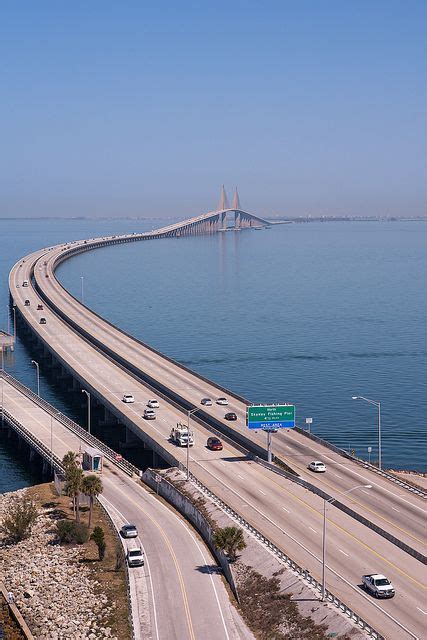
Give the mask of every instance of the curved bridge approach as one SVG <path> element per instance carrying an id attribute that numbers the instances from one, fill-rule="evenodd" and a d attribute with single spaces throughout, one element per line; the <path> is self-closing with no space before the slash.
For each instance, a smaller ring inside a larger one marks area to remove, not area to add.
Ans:
<path id="1" fill-rule="evenodd" d="M 59 263 L 78 253 L 113 244 L 178 235 L 177 231 L 198 222 L 191 220 L 147 233 L 96 238 L 43 249 L 28 256 L 13 267 L 9 281 L 11 295 L 19 315 L 49 354 L 135 436 L 171 464 L 186 466 L 186 451 L 175 447 L 168 438 L 171 427 L 178 421 L 189 420 L 188 412 L 193 411 L 192 424 L 195 434 L 195 444 L 189 456 L 192 473 L 255 527 L 319 579 L 321 575 L 321 523 L 323 504 L 321 497 L 264 466 L 254 462 L 254 456 L 266 457 L 265 434 L 248 432 L 245 426 L 245 414 L 248 401 L 189 370 L 114 327 L 73 298 L 55 278 L 55 269 Z M 424 621 L 420 603 L 425 586 L 422 582 L 422 564 L 362 524 L 331 505 L 328 512 L 329 586 L 344 602 L 352 602 L 352 607 L 387 637 L 420 637 Z M 288 465 L 327 493 L 339 499 L 414 548 L 423 547 L 425 512 L 422 497 L 408 495 L 372 470 L 322 444 L 294 431 L 274 436 L 275 453 Z M 365 573 L 372 566 L 388 575 L 397 586 L 402 597 L 397 598 L 387 607 L 374 603 L 358 589 L 362 566 Z M 334 472 L 314 481 L 305 467 L 311 459 L 324 459 Z M 161 401 L 156 421 L 145 421 L 141 415 L 147 401 L 155 395 Z M 224 452 L 207 452 L 205 445 L 208 436 L 220 432 L 225 444 Z M 224 408 L 215 403 L 215 398 L 227 395 L 229 406 L 226 410 L 235 412 L 238 418 L 232 427 L 224 418 Z M 360 483 L 373 485 L 372 491 L 347 495 L 349 489 Z M 123 393 L 132 393 L 136 400 L 134 406 L 122 403 Z M 199 405 L 202 397 L 214 398 L 212 407 Z M 41 315 L 46 319 L 46 324 L 40 324 Z M 21 286 L 27 280 L 29 287 Z"/>

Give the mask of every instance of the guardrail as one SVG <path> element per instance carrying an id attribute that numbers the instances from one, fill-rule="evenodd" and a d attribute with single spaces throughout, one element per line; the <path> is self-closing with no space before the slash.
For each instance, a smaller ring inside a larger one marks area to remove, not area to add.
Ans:
<path id="1" fill-rule="evenodd" d="M 190 479 L 199 489 L 203 493 L 207 496 L 228 515 L 234 519 L 243 528 L 260 542 L 266 546 L 269 550 L 281 563 L 286 565 L 295 572 L 312 587 L 318 592 L 322 592 L 322 584 L 310 574 L 308 570 L 303 568 L 267 538 L 213 492 L 209 489 L 190 472 Z M 371 637 L 375 640 L 387 640 L 358 614 L 326 588 L 325 593 L 326 600 L 346 615 Z M 184 465 L 180 464 L 180 470 L 185 471 Z"/>
<path id="2" fill-rule="evenodd" d="M 288 479 L 318 495 L 326 501 L 333 500 L 333 505 L 365 526 L 366 526 L 425 565 L 427 564 L 427 557 L 422 554 L 369 520 L 335 498 L 316 486 L 301 478 L 292 475 L 270 463 L 266 462 L 262 459 L 254 460 L 262 466 Z"/>
<path id="3" fill-rule="evenodd" d="M 351 455 L 351 454 L 331 443 L 299 427 L 295 427 L 295 431 L 331 450 L 346 458 L 351 460 L 364 467 L 384 477 L 403 488 L 411 492 L 424 498 L 427 498 L 427 492 L 421 488 L 417 488 L 387 472 L 361 459 Z"/>
<path id="4" fill-rule="evenodd" d="M 130 476 L 134 474 L 141 476 L 141 471 L 137 467 L 128 461 L 93 435 L 84 430 L 82 427 L 56 409 L 48 402 L 40 397 L 27 387 L 7 373 L 2 371 L 0 374 L 0 378 L 3 376 L 5 380 L 43 409 L 49 414 L 80 438 L 90 445 L 100 450 L 105 456 L 112 463 Z M 29 433 L 33 441 L 37 440 L 25 427 L 21 427 Z"/>

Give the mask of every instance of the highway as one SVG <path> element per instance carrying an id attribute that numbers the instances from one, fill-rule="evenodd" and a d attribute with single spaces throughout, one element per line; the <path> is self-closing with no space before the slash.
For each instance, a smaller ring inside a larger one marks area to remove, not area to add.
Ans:
<path id="1" fill-rule="evenodd" d="M 304 479 L 316 485 L 334 497 L 339 497 L 342 502 L 424 555 L 426 551 L 426 501 L 415 495 L 408 494 L 384 478 L 296 432 L 287 431 L 273 436 L 274 453 L 287 463 Z M 214 419 L 246 436 L 262 447 L 266 448 L 266 434 L 250 432 L 245 426 L 246 403 L 231 393 L 226 394 L 229 401 L 229 407 L 215 405 L 215 399 L 224 395 L 224 390 L 158 353 L 110 324 L 82 305 L 59 284 L 54 275 L 55 262 L 65 247 L 61 247 L 52 250 L 47 257 L 43 256 L 37 261 L 34 272 L 37 285 L 46 297 L 68 318 L 96 341 L 109 346 L 110 352 L 118 356 L 135 370 L 149 376 L 165 387 L 177 390 L 188 406 L 201 408 L 200 399 L 208 396 L 214 400 L 212 407 L 204 407 L 198 412 L 198 416 Z M 308 463 L 316 458 L 328 465 L 326 474 L 314 474 L 307 469 Z M 365 492 L 344 494 L 356 484 L 372 484 L 373 490 Z M 223 418 L 227 411 L 234 411 L 238 417 L 237 422 L 228 423 Z"/>
<path id="2" fill-rule="evenodd" d="M 210 638 L 217 640 L 248 640 L 253 637 L 246 627 L 237 611 L 230 601 L 228 593 L 219 574 L 211 570 L 216 564 L 209 551 L 184 521 L 140 484 L 106 460 L 102 475 L 103 489 L 102 500 L 110 514 L 120 525 L 130 521 L 137 525 L 147 561 L 144 568 L 130 569 L 130 574 L 140 574 L 140 580 L 146 581 L 146 588 L 138 587 L 138 593 L 147 592 L 147 602 L 137 604 L 146 604 L 149 610 L 139 607 L 141 626 L 139 638 L 190 640 Z M 51 416 L 13 386 L 4 381 L 4 408 L 16 419 L 34 434 L 49 449 L 60 459 L 70 450 L 77 452 L 85 444 L 59 421 Z M 134 541 L 130 540 L 127 544 L 131 547 Z"/>
<path id="3" fill-rule="evenodd" d="M 331 505 L 328 509 L 328 587 L 388 638 L 421 637 L 426 620 L 424 570 L 422 564 Z M 193 423 L 196 443 L 191 452 L 191 469 L 199 479 L 287 553 L 319 579 L 321 575 L 321 517 L 323 502 L 319 497 L 308 491 L 250 461 L 231 445 L 226 445 L 224 452 L 208 452 L 204 446 L 210 431 L 197 423 Z M 10 287 L 17 306 L 32 329 L 85 386 L 99 397 L 104 397 L 107 406 L 137 433 L 150 438 L 170 457 L 185 462 L 185 451 L 174 447 L 168 440 L 169 429 L 183 417 L 180 411 L 162 400 L 157 420 L 148 422 L 141 418 L 143 408 L 153 392 L 86 342 L 45 307 L 43 314 L 47 320 L 47 325 L 39 325 L 40 312 L 35 308 L 41 301 L 31 287 L 22 288 L 22 281 L 29 278 L 33 258 L 27 257 L 25 262 L 15 266 L 10 275 Z M 378 603 L 362 592 L 358 586 L 362 573 L 373 572 L 385 572 L 395 583 L 397 594 L 393 600 Z M 136 404 L 124 405 L 120 400 L 124 392 L 134 393 Z M 375 474 L 372 481 L 375 490 L 379 479 Z M 363 492 L 358 490 L 353 495 L 358 501 Z M 31 307 L 26 307 L 23 302 L 28 297 Z M 414 496 L 406 496 L 406 500 L 412 500 Z"/>

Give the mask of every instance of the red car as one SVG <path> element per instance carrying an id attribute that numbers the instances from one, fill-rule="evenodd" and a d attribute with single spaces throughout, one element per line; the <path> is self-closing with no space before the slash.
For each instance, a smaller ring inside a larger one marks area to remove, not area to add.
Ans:
<path id="1" fill-rule="evenodd" d="M 218 451 L 223 449 L 223 445 L 220 439 L 216 437 L 209 437 L 207 441 L 207 448 L 213 451 Z"/>

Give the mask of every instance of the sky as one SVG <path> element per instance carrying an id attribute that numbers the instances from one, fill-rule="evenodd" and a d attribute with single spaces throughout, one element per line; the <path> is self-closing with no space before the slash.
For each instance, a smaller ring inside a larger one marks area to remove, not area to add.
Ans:
<path id="1" fill-rule="evenodd" d="M 408 0 L 219 1 L 91 1 L 3 0 L 0 4 L 0 217 L 75 216 L 187 217 L 217 208 L 220 187 L 224 183 L 230 195 L 237 184 L 243 209 L 262 215 L 427 215 L 427 72 L 427 2 Z"/>

